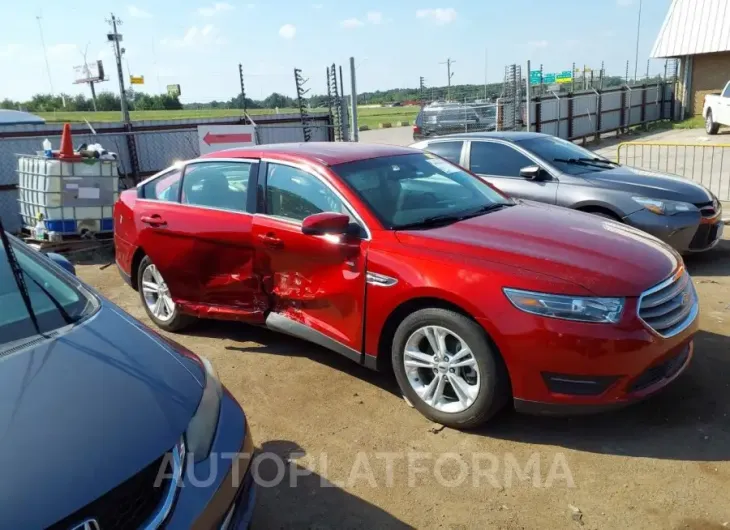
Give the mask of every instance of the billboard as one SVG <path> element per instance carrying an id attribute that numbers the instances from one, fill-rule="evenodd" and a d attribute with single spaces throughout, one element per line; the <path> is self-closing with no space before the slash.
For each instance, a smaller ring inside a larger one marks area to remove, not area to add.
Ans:
<path id="1" fill-rule="evenodd" d="M 74 84 L 94 82 L 104 81 L 104 68 L 101 60 L 98 61 L 74 67 Z"/>
<path id="2" fill-rule="evenodd" d="M 130 84 L 136 84 L 140 85 L 144 84 L 144 76 L 138 76 L 130 75 Z"/>
<path id="3" fill-rule="evenodd" d="M 179 84 L 171 84 L 166 87 L 168 95 L 173 97 L 182 95 L 181 94 L 181 88 Z"/>

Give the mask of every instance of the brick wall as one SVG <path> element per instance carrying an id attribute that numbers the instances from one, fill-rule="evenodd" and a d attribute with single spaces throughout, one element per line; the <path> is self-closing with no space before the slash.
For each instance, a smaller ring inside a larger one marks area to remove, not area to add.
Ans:
<path id="1" fill-rule="evenodd" d="M 702 114 L 704 99 L 705 94 L 721 91 L 730 79 L 730 51 L 724 52 L 695 55 L 693 60 L 692 83 L 693 100 L 690 106 L 696 116 Z"/>

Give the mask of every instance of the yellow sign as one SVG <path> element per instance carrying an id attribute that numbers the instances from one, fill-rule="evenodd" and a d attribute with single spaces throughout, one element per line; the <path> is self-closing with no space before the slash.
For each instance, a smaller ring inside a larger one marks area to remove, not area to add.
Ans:
<path id="1" fill-rule="evenodd" d="M 131 76 L 130 74 L 130 83 L 134 85 L 135 84 L 141 85 L 144 84 L 144 76 Z"/>

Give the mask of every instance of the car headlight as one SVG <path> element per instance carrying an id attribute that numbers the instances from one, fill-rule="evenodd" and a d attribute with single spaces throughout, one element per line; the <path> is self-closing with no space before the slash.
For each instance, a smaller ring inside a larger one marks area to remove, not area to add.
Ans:
<path id="1" fill-rule="evenodd" d="M 575 321 L 597 323 L 616 323 L 620 320 L 624 304 L 624 298 L 584 297 L 549 294 L 506 288 L 503 291 L 512 304 L 517 308 L 525 312 L 546 317 Z"/>
<path id="2" fill-rule="evenodd" d="M 206 459 L 209 455 L 218 424 L 222 394 L 222 386 L 212 365 L 208 359 L 200 356 L 205 373 L 205 384 L 202 396 L 197 409 L 187 428 L 185 435 L 187 444 L 187 453 L 192 455 L 196 463 Z"/>
<path id="3" fill-rule="evenodd" d="M 658 215 L 673 215 L 677 213 L 681 213 L 693 211 L 698 209 L 693 204 L 684 202 L 665 200 L 652 199 L 643 197 L 631 197 L 634 201 L 641 205 L 646 209 Z"/>

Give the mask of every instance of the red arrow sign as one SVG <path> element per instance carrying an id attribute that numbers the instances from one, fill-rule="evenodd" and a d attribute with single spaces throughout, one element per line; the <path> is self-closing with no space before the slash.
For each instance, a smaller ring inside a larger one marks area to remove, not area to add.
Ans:
<path id="1" fill-rule="evenodd" d="M 218 144 L 247 143 L 252 143 L 252 133 L 238 133 L 218 134 L 214 134 L 207 132 L 203 139 L 207 145 Z"/>

